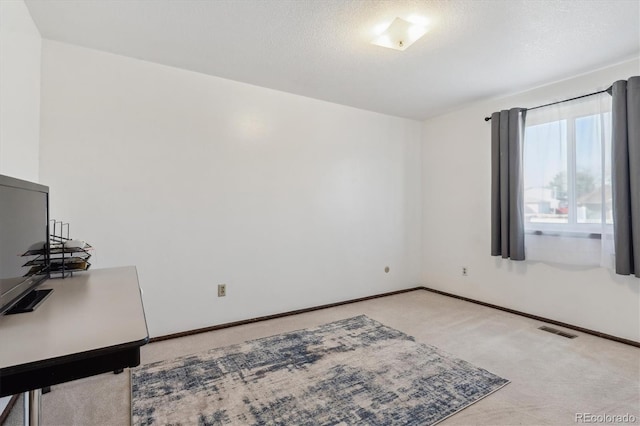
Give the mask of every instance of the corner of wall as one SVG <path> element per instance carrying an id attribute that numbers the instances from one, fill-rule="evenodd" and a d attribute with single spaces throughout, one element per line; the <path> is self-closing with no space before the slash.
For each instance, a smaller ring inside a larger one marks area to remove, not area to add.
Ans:
<path id="1" fill-rule="evenodd" d="M 23 0 L 17 1 L 0 1 L 0 169 L 0 173 L 33 181 L 39 181 L 40 102 L 42 37 Z"/>

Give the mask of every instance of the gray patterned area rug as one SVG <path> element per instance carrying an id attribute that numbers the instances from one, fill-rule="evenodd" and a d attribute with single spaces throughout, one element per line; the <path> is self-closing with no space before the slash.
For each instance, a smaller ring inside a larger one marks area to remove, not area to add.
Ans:
<path id="1" fill-rule="evenodd" d="M 132 370 L 132 419 L 134 425 L 338 425 L 429 425 L 437 423 L 506 385 L 509 381 L 462 360 L 449 356 L 435 347 L 415 342 L 414 338 L 362 315 L 313 328 L 276 335 L 202 353 L 145 365 Z"/>

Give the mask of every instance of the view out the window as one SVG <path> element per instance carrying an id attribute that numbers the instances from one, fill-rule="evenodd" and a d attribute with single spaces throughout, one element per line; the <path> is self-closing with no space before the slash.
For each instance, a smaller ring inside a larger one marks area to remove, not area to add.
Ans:
<path id="1" fill-rule="evenodd" d="M 537 118 L 530 125 L 528 117 L 524 141 L 524 202 L 526 227 L 531 230 L 555 230 L 595 232 L 605 224 L 612 224 L 610 148 L 611 144 L 611 112 L 587 113 L 580 111 L 581 113 L 564 113 L 559 120 L 548 121 Z"/>

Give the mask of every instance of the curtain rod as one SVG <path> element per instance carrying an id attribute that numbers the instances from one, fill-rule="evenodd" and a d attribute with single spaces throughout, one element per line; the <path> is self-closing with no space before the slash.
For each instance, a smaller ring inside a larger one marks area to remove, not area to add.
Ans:
<path id="1" fill-rule="evenodd" d="M 610 87 L 604 90 L 599 91 L 567 99 L 538 106 L 526 109 L 527 110 L 533 110 L 562 103 L 583 98 L 603 93 L 609 93 L 611 96 L 612 86 L 610 86 Z M 491 120 L 491 116 L 484 118 L 485 122 L 487 122 Z"/>

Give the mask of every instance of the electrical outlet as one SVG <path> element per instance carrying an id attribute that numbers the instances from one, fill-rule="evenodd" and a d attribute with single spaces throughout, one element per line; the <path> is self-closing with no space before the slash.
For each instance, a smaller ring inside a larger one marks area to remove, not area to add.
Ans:
<path id="1" fill-rule="evenodd" d="M 468 268 L 465 266 L 463 266 L 462 269 L 462 274 L 463 276 L 467 276 L 468 274 Z"/>
<path id="2" fill-rule="evenodd" d="M 218 287 L 218 297 L 222 297 L 226 296 L 226 284 L 219 284 Z"/>

